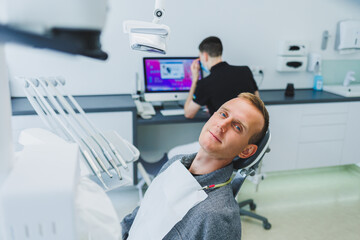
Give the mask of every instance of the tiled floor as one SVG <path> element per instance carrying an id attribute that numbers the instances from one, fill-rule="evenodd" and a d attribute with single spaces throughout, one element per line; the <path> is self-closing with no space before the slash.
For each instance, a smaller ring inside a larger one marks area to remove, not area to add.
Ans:
<path id="1" fill-rule="evenodd" d="M 335 239 L 356 240 L 360 240 L 360 171 L 358 167 L 354 166 L 334 167 L 297 171 L 274 173 L 268 174 L 265 180 L 260 184 L 258 192 L 255 192 L 255 187 L 250 181 L 246 181 L 243 186 L 238 197 L 240 201 L 250 198 L 254 199 L 257 206 L 256 212 L 267 217 L 272 225 L 271 230 L 264 230 L 260 221 L 242 217 L 242 239 L 248 240 L 257 239 L 265 240 L 270 239 L 283 240 L 320 240 L 324 239 L 329 240 Z"/>
<path id="2" fill-rule="evenodd" d="M 360 240 L 360 167 L 354 166 L 333 167 L 296 171 L 272 173 L 268 174 L 263 182 L 260 183 L 259 191 L 255 193 L 255 185 L 248 181 L 245 182 L 238 196 L 238 200 L 244 200 L 252 197 L 257 205 L 256 212 L 268 218 L 273 227 L 269 230 L 264 230 L 260 221 L 251 219 L 247 217 L 242 217 L 242 239 L 247 240 L 258 239 L 265 240 L 340 240 Z M 120 220 L 133 209 L 137 206 L 138 200 L 138 191 L 133 187 L 126 187 L 119 190 L 115 190 L 109 193 L 111 197 L 119 216 Z"/>

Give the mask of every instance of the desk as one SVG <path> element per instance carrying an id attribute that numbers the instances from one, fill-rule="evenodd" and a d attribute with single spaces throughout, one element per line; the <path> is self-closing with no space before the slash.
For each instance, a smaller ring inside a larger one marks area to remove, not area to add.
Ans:
<path id="1" fill-rule="evenodd" d="M 156 113 L 157 114 L 150 119 L 142 119 L 142 118 L 138 116 L 137 119 L 137 125 L 146 125 L 165 124 L 186 123 L 204 122 L 208 120 L 210 116 L 208 112 L 203 111 L 199 111 L 196 116 L 192 119 L 188 119 L 184 117 L 184 115 L 164 116 L 160 113 L 160 109 L 155 107 Z"/>

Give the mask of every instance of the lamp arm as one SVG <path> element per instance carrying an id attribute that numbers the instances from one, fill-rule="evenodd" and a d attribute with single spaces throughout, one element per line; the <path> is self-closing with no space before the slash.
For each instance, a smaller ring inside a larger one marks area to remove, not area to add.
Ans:
<path id="1" fill-rule="evenodd" d="M 164 4 L 165 0 L 155 0 L 155 7 L 153 15 L 154 15 L 153 22 L 154 23 L 158 23 L 163 16 L 165 12 Z"/>

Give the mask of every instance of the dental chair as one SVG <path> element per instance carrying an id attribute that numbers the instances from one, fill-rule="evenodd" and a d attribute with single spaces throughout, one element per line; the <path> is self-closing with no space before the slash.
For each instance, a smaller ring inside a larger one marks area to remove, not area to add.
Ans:
<path id="1" fill-rule="evenodd" d="M 243 183 L 248 176 L 254 176 L 257 169 L 261 163 L 262 159 L 266 153 L 270 152 L 269 144 L 271 139 L 270 129 L 263 138 L 258 145 L 258 149 L 254 155 L 246 159 L 242 159 L 238 158 L 234 159 L 233 164 L 235 169 L 239 169 L 231 183 L 234 197 L 236 197 Z M 271 224 L 269 223 L 268 219 L 253 212 L 256 208 L 256 204 L 254 203 L 253 199 L 249 199 L 238 203 L 240 210 L 240 216 L 248 216 L 259 220 L 263 222 L 264 229 L 268 230 L 271 228 Z M 245 210 L 244 207 L 249 205 L 251 211 Z"/>
<path id="2" fill-rule="evenodd" d="M 270 129 L 268 130 L 265 135 L 261 140 L 258 145 L 258 149 L 255 154 L 248 158 L 244 159 L 238 158 L 238 157 L 233 160 L 234 169 L 237 170 L 236 174 L 231 183 L 234 197 L 236 197 L 243 183 L 248 176 L 254 176 L 261 163 L 262 159 L 266 153 L 270 152 L 269 144 L 271 139 Z M 148 174 L 151 176 L 156 176 L 159 171 L 169 158 L 176 155 L 181 153 L 177 147 L 169 151 L 169 155 L 167 158 L 166 153 L 157 163 L 149 163 L 140 158 L 138 167 L 144 179 L 139 182 L 139 185 L 142 187 L 145 182 L 149 185 L 151 180 L 146 180 L 147 177 L 144 177 Z M 238 203 L 240 210 L 240 216 L 246 216 L 251 217 L 259 220 L 263 222 L 264 229 L 268 230 L 271 228 L 271 224 L 269 223 L 268 219 L 253 212 L 256 208 L 256 204 L 254 203 L 253 199 L 249 199 Z M 244 209 L 248 204 L 251 211 L 249 211 Z M 142 198 L 141 194 L 139 198 Z"/>

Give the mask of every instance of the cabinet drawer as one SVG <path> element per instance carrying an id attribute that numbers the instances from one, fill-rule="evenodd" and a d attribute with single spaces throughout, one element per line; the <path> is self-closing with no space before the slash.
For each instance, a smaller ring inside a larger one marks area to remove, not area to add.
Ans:
<path id="1" fill-rule="evenodd" d="M 340 102 L 342 103 L 326 103 L 312 104 L 308 104 L 302 105 L 302 113 L 305 114 L 321 114 L 340 113 L 348 113 L 348 103 Z"/>
<path id="2" fill-rule="evenodd" d="M 302 117 L 301 125 L 304 126 L 333 124 L 345 124 L 347 123 L 348 115 L 347 113 L 326 113 L 328 114 L 322 113 L 324 114 L 303 114 Z"/>
<path id="3" fill-rule="evenodd" d="M 325 141 L 342 140 L 345 138 L 346 126 L 345 124 L 336 124 L 338 125 L 334 125 L 312 126 L 305 126 L 301 127 L 300 132 L 299 141 L 300 143 L 309 142 Z"/>
<path id="4" fill-rule="evenodd" d="M 331 141 L 327 142 L 319 142 L 303 143 L 299 143 L 297 161 L 296 168 L 307 168 L 327 166 L 337 165 L 341 162 L 343 145 L 343 141 Z"/>

